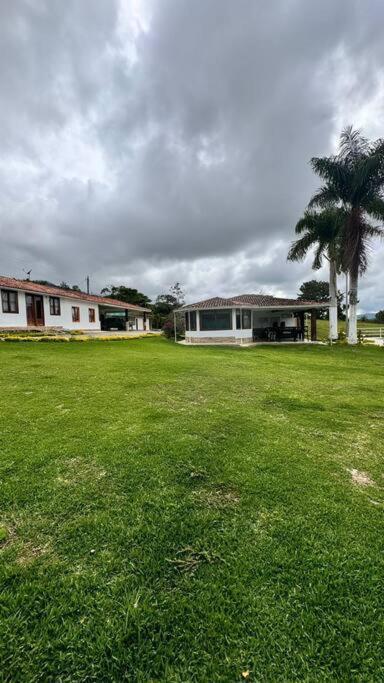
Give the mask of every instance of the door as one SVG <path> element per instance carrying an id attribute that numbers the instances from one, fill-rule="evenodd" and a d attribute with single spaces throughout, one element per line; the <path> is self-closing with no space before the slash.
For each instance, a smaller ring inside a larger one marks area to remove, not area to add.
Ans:
<path id="1" fill-rule="evenodd" d="M 26 305 L 27 321 L 27 325 L 32 326 L 44 326 L 44 312 L 43 297 L 39 295 L 26 294 Z"/>

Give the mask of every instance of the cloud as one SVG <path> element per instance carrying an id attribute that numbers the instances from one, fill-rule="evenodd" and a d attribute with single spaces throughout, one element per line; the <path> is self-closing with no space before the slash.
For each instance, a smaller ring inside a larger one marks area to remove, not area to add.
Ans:
<path id="1" fill-rule="evenodd" d="M 239 6 L 228 0 L 170 0 L 139 2 L 110 0 L 24 1 L 0 5 L 0 55 L 5 70 L 0 85 L 0 123 L 3 133 L 0 143 L 0 272 L 21 277 L 23 267 L 33 268 L 33 277 L 82 283 L 89 272 L 95 291 L 107 283 L 127 282 L 154 296 L 177 280 L 184 283 L 189 298 L 258 290 L 294 295 L 300 282 L 313 276 L 309 260 L 302 264 L 287 264 L 286 253 L 294 225 L 318 183 L 307 164 L 311 156 L 332 151 L 340 128 L 351 121 L 376 138 L 384 112 L 383 45 L 381 30 L 384 8 L 380 1 L 345 0 L 310 3 L 300 0 L 277 0 L 273 3 L 245 0 Z M 371 269 L 362 283 L 361 304 L 368 311 L 382 306 L 378 274 L 384 249 L 376 244 Z"/>

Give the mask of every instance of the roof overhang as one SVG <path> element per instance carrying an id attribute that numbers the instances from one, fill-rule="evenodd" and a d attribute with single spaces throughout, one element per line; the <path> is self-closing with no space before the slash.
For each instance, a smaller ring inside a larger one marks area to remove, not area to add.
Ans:
<path id="1" fill-rule="evenodd" d="M 191 311 L 204 311 L 221 310 L 244 309 L 263 312 L 264 311 L 282 311 L 287 310 L 294 311 L 298 311 L 321 310 L 330 307 L 330 302 L 325 302 L 323 303 L 298 305 L 294 303 L 288 305 L 270 306 L 257 306 L 249 304 L 238 304 L 231 306 L 219 306 L 210 308 L 206 307 L 201 307 L 201 308 L 194 306 L 188 307 L 188 306 L 175 310 L 175 313 L 183 313 Z"/>

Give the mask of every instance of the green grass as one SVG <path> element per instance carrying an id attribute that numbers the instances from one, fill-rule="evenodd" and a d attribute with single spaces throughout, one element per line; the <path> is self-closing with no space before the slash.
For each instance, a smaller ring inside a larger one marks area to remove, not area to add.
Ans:
<path id="1" fill-rule="evenodd" d="M 383 681 L 383 649 L 383 507 L 384 354 L 381 348 L 316 347 L 188 348 L 157 338 L 98 344 L 2 344 L 0 348 L 1 620 L 0 656 L 2 681 L 134 681 L 140 682 L 239 681 L 248 669 L 250 681 Z M 366 473 L 373 482 L 366 486 L 353 481 L 350 468 Z"/>
<path id="2" fill-rule="evenodd" d="M 380 324 L 373 321 L 364 322 L 362 321 L 358 321 L 358 329 L 364 330 L 365 335 L 368 329 L 370 335 L 377 333 L 378 337 L 381 329 L 381 334 L 384 334 L 384 324 Z M 319 339 L 327 339 L 329 332 L 329 320 L 317 320 L 317 331 Z M 345 321 L 338 320 L 338 326 L 339 332 L 345 332 Z"/>

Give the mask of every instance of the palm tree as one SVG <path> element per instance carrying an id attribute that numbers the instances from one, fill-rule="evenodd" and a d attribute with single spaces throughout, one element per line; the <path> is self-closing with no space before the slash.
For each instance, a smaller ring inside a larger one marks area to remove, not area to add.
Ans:
<path id="1" fill-rule="evenodd" d="M 340 140 L 340 152 L 336 157 L 312 158 L 311 165 L 315 172 L 325 181 L 325 185 L 316 192 L 309 203 L 309 208 L 318 207 L 323 208 L 335 204 L 344 209 L 346 215 L 342 238 L 342 269 L 349 274 L 349 317 L 348 340 L 349 344 L 357 344 L 357 331 L 358 278 L 367 270 L 370 244 L 372 238 L 383 235 L 383 230 L 371 223 L 370 219 L 384 221 L 384 140 L 380 139 L 370 144 L 358 131 L 349 126 L 342 132 Z"/>
<path id="2" fill-rule="evenodd" d="M 329 207 L 319 213 L 314 211 L 307 210 L 297 224 L 295 229 L 295 233 L 302 236 L 291 244 L 287 259 L 294 261 L 299 261 L 303 259 L 311 248 L 315 248 L 314 259 L 312 267 L 316 270 L 322 267 L 324 257 L 329 263 L 329 294 L 330 298 L 329 321 L 329 337 L 332 341 L 338 338 L 337 297 L 337 274 L 340 264 L 339 254 L 340 250 L 340 236 L 345 220 L 345 212 L 335 207 Z"/>

